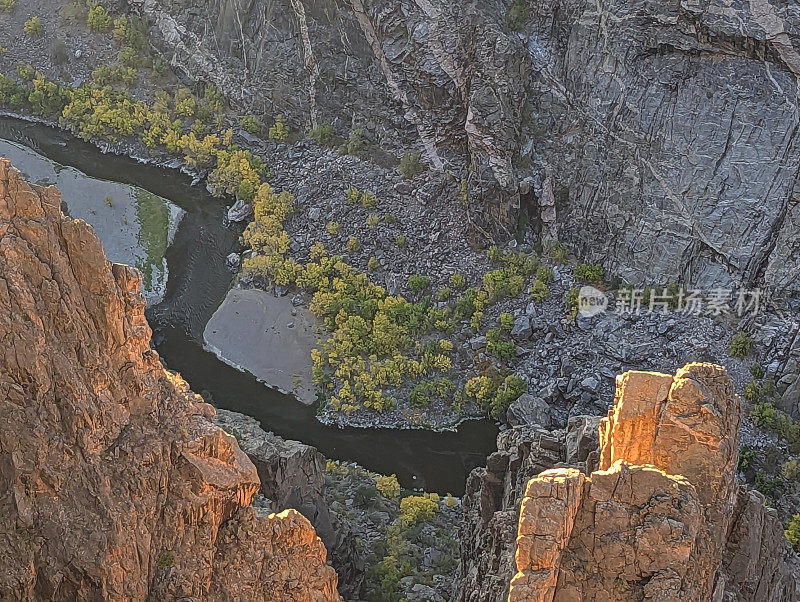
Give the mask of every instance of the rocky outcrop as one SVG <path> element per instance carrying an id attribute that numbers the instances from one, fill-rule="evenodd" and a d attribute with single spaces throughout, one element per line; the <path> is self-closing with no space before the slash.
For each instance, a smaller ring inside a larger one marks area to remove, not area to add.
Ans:
<path id="1" fill-rule="evenodd" d="M 486 467 L 477 469 L 469 476 L 463 502 L 463 519 L 460 530 L 460 561 L 455 599 L 459 602 L 501 602 L 507 599 L 509 583 L 516 569 L 514 564 L 519 508 L 528 480 L 538 474 L 568 461 L 584 466 L 596 456 L 596 441 L 597 419 L 584 417 L 595 425 L 594 434 L 584 435 L 584 421 L 571 420 L 567 431 L 559 430 L 551 432 L 536 426 L 518 426 L 503 432 L 498 437 L 498 450 L 488 458 Z"/>
<path id="2" fill-rule="evenodd" d="M 335 571 L 326 564 L 326 551 L 307 519 L 293 510 L 261 517 L 249 504 L 261 485 L 256 469 L 232 437 L 213 425 L 214 409 L 192 392 L 180 377 L 166 371 L 151 347 L 138 271 L 108 262 L 96 235 L 86 223 L 61 216 L 58 190 L 27 185 L 5 159 L 0 161 L 0 407 L 0 598 L 14 600 L 172 600 L 176 599 L 317 601 L 338 599 Z"/>
<path id="3" fill-rule="evenodd" d="M 338 591 L 347 599 L 358 599 L 364 579 L 364 560 L 359 553 L 353 528 L 331 512 L 325 497 L 326 484 L 325 479 L 326 458 L 313 447 L 295 441 L 285 440 L 263 430 L 255 419 L 235 412 L 218 409 L 215 421 L 218 426 L 235 437 L 241 448 L 255 465 L 261 485 L 259 493 L 274 511 L 285 508 L 296 509 L 310 521 L 330 554 L 330 563 L 336 571 L 339 581 Z"/>
<path id="4" fill-rule="evenodd" d="M 410 0 L 216 0 L 189 7 L 181 0 L 128 0 L 128 4 L 150 16 L 169 62 L 191 79 L 217 83 L 240 109 L 269 118 L 285 112 L 300 129 L 328 120 L 343 134 L 356 126 L 393 155 L 417 146 L 433 169 L 445 169 L 469 181 L 468 216 L 484 235 L 514 232 L 520 210 L 529 213 L 545 238 L 565 239 L 580 256 L 604 263 L 607 271 L 635 284 L 682 282 L 703 287 L 765 284 L 793 296 L 800 291 L 798 249 L 800 218 L 795 187 L 798 171 L 798 95 L 800 14 L 796 6 L 758 1 L 732 3 L 721 0 L 657 2 L 630 0 L 527 2 L 512 32 L 505 21 L 513 0 Z"/>
<path id="5" fill-rule="evenodd" d="M 741 406 L 724 369 L 710 364 L 689 364 L 673 376 L 633 371 L 618 377 L 615 404 L 600 425 L 599 468 L 588 475 L 570 467 L 545 471 L 529 481 L 521 506 L 516 555 L 517 573 L 512 581 L 508 601 L 577 599 L 584 600 L 628 599 L 669 600 L 798 600 L 796 575 L 792 576 L 782 560 L 787 547 L 776 511 L 766 508 L 762 496 L 739 487 L 735 479 Z"/>

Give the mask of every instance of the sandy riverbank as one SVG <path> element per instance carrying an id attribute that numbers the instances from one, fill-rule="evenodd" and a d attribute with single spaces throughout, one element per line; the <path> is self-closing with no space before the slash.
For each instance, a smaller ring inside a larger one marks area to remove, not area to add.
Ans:
<path id="1" fill-rule="evenodd" d="M 310 353 L 318 338 L 317 332 L 319 325 L 306 307 L 293 307 L 291 296 L 277 297 L 271 293 L 258 290 L 234 288 L 228 294 L 205 328 L 204 341 L 207 348 L 228 364 L 249 372 L 270 386 L 294 394 L 302 403 L 311 404 L 316 401 L 316 390 L 311 373 L 312 365 Z"/>

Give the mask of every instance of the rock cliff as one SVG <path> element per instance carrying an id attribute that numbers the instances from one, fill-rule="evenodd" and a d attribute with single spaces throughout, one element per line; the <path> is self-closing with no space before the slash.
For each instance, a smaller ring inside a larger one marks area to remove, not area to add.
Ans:
<path id="1" fill-rule="evenodd" d="M 149 15 L 169 61 L 190 79 L 218 84 L 240 109 L 269 117 L 283 112 L 300 128 L 330 121 L 343 136 L 352 128 L 363 128 L 370 138 L 394 154 L 418 147 L 430 166 L 469 180 L 468 203 L 475 222 L 486 234 L 515 232 L 519 212 L 529 213 L 544 237 L 559 237 L 583 255 L 633 283 L 683 282 L 703 286 L 766 285 L 792 296 L 800 292 L 797 245 L 800 220 L 795 184 L 798 173 L 798 98 L 800 10 L 795 4 L 714 0 L 653 2 L 649 0 L 562 0 L 544 3 L 506 0 L 412 0 L 217 0 L 190 6 L 183 0 L 128 0 L 128 4 Z M 507 17 L 513 5 L 517 11 L 511 30 Z"/>
<path id="2" fill-rule="evenodd" d="M 600 425 L 599 467 L 588 475 L 572 467 L 546 470 L 529 481 L 521 505 L 516 554 L 517 574 L 512 579 L 508 601 L 640 599 L 657 600 L 796 600 L 798 595 L 796 578 L 782 561 L 787 547 L 776 512 L 765 507 L 761 495 L 744 489 L 735 482 L 741 405 L 723 368 L 709 364 L 689 364 L 674 375 L 630 371 L 618 378 L 615 405 Z"/>
<path id="3" fill-rule="evenodd" d="M 319 601 L 338 600 L 336 573 L 326 563 L 326 550 L 307 519 L 294 510 L 264 516 L 249 505 L 260 485 L 257 470 L 232 437 L 213 424 L 214 412 L 180 377 L 164 370 L 150 344 L 150 330 L 145 319 L 138 271 L 108 262 L 96 235 L 86 223 L 61 216 L 58 190 L 28 185 L 6 160 L 0 160 L 0 409 L 0 598 L 12 600 L 172 599 Z"/>

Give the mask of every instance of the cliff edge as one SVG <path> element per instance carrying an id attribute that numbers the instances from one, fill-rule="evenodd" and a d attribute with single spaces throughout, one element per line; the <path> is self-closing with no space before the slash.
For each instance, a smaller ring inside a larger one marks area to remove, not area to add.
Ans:
<path id="1" fill-rule="evenodd" d="M 180 376 L 167 372 L 150 346 L 151 331 L 145 319 L 139 272 L 126 266 L 110 263 L 89 224 L 61 216 L 59 191 L 27 184 L 7 160 L 0 159 L 0 484 L 0 598 L 12 600 L 104 600 L 201 598 L 211 600 L 338 601 L 336 573 L 326 562 L 326 550 L 308 520 L 292 509 L 262 517 L 249 505 L 260 486 L 257 470 L 232 437 L 213 424 L 215 410 L 192 392 Z"/>
<path id="2" fill-rule="evenodd" d="M 777 512 L 764 506 L 764 497 L 736 484 L 741 405 L 724 368 L 710 364 L 688 364 L 673 376 L 648 372 L 628 372 L 618 377 L 615 404 L 599 427 L 600 449 L 597 469 L 587 475 L 572 467 L 548 469 L 528 481 L 520 512 L 516 554 L 517 573 L 510 584 L 509 602 L 563 600 L 798 600 L 796 580 L 784 562 L 787 546 Z"/>

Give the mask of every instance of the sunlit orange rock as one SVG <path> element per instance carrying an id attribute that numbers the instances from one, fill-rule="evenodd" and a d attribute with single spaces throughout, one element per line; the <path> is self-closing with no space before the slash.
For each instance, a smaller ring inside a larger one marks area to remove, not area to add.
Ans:
<path id="1" fill-rule="evenodd" d="M 309 522 L 295 511 L 260 518 L 249 505 L 260 484 L 256 470 L 234 439 L 212 424 L 214 412 L 179 376 L 167 373 L 150 347 L 151 332 L 145 319 L 138 271 L 108 262 L 99 241 L 88 224 L 61 216 L 58 190 L 28 185 L 6 160 L 0 160 L 0 479 L 0 600 L 171 600 L 175 599 L 305 601 L 338 600 L 335 571 L 326 564 L 326 551 Z"/>
<path id="2" fill-rule="evenodd" d="M 763 498 L 739 487 L 735 481 L 741 406 L 724 368 L 709 364 L 688 364 L 673 376 L 646 372 L 629 372 L 618 377 L 615 404 L 600 425 L 600 457 L 598 469 L 587 476 L 570 467 L 545 471 L 529 481 L 520 513 L 516 558 L 517 572 L 511 583 L 509 601 L 648 600 L 796 600 L 796 581 L 782 565 L 785 543 L 776 513 L 764 507 Z"/>

